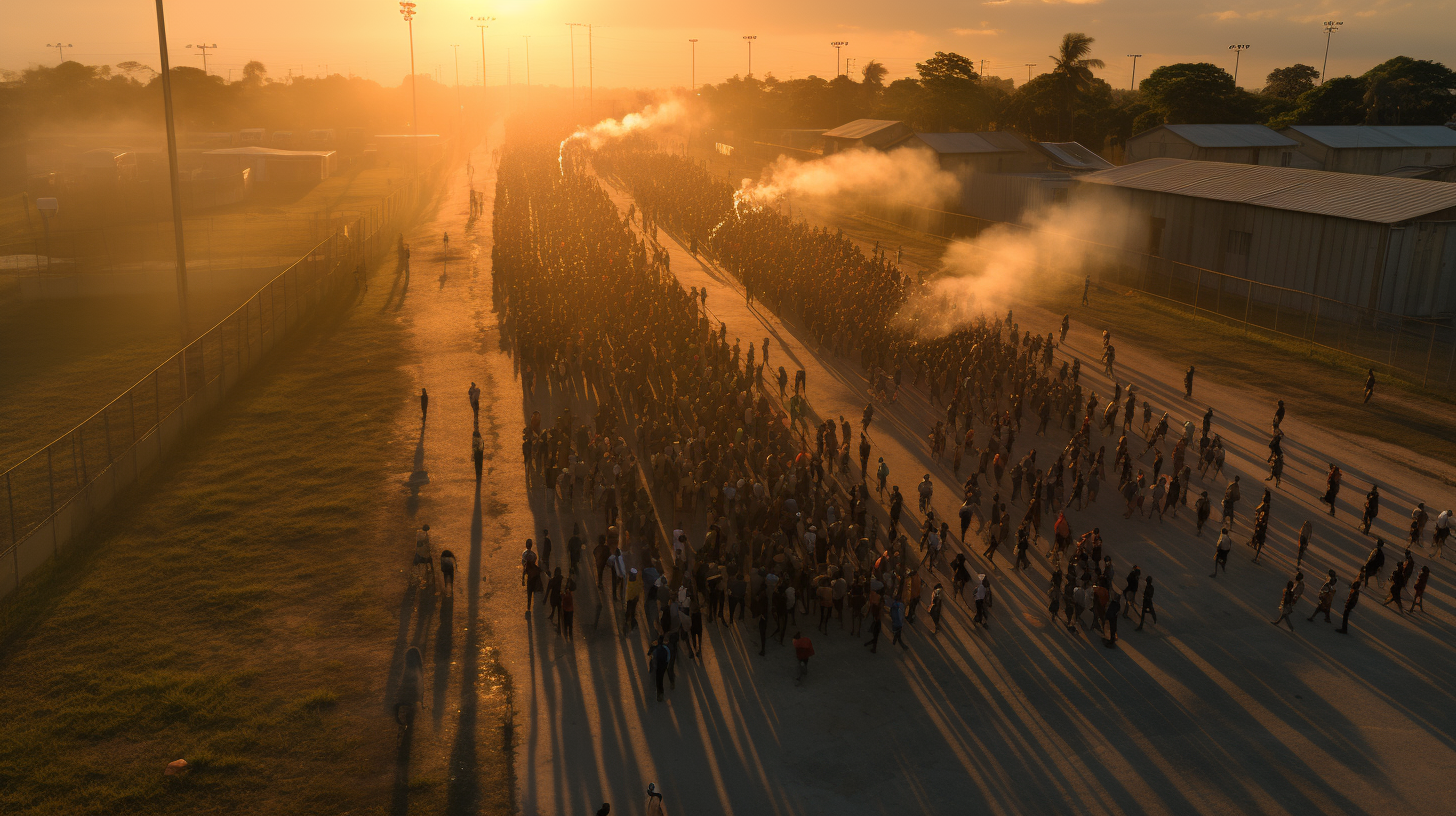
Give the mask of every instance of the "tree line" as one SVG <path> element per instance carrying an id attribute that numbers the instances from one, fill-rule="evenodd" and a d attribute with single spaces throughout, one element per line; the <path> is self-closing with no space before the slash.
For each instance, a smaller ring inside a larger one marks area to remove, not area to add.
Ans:
<path id="1" fill-rule="evenodd" d="M 231 82 L 192 66 L 175 67 L 170 70 L 176 120 L 180 130 L 225 131 L 254 127 L 291 129 L 361 127 L 382 131 L 408 129 L 411 109 L 408 81 L 397 87 L 385 87 L 371 80 L 334 74 L 324 77 L 291 77 L 286 81 L 274 81 L 263 62 L 251 61 L 243 67 L 240 80 Z M 150 67 L 133 61 L 110 66 L 67 62 L 0 74 L 0 115 L 25 128 L 92 127 L 131 123 L 154 127 L 160 120 L 162 104 L 160 74 Z M 448 126 L 455 107 L 455 90 L 424 75 L 416 76 L 422 132 Z"/>
<path id="2" fill-rule="evenodd" d="M 1093 38 L 1083 33 L 1067 33 L 1052 56 L 1052 70 L 1016 87 L 1013 80 L 979 74 L 972 59 L 952 52 L 938 52 L 916 65 L 918 76 L 885 83 L 887 69 L 873 59 L 865 64 L 858 80 L 847 76 L 782 80 L 773 77 L 735 76 L 719 84 L 701 86 L 699 96 L 720 129 L 749 131 L 831 128 L 859 117 L 900 120 L 923 132 L 1013 130 L 1039 141 L 1077 141 L 1095 149 L 1120 144 L 1133 135 L 1162 124 L 1261 123 L 1277 129 L 1297 124 L 1340 125 L 1400 125 L 1443 124 L 1456 118 L 1456 73 L 1441 63 L 1397 56 L 1357 76 L 1335 77 L 1318 85 L 1319 70 L 1300 63 L 1270 71 L 1262 87 L 1252 91 L 1237 86 L 1229 72 L 1212 63 L 1177 63 L 1156 68 L 1134 90 L 1117 89 L 1091 72 L 1105 65 L 1092 55 Z"/>

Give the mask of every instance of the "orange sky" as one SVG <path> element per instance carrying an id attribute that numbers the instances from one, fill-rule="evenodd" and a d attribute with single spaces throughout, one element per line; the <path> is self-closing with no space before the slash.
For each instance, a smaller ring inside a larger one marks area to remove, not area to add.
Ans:
<path id="1" fill-rule="evenodd" d="M 741 36 L 755 33 L 753 72 L 783 77 L 832 76 L 836 65 L 831 40 L 849 41 L 842 53 L 858 66 L 871 57 L 886 63 L 893 78 L 913 74 L 915 62 L 940 49 L 986 60 L 989 73 L 1025 81 L 1028 61 L 1041 73 L 1062 32 L 1079 29 L 1097 38 L 1095 53 L 1109 64 L 1102 76 L 1122 88 L 1132 79 L 1130 53 L 1140 53 L 1138 76 L 1171 61 L 1211 61 L 1232 69 L 1231 43 L 1249 43 L 1240 65 L 1240 84 L 1256 88 L 1271 68 L 1298 62 L 1320 66 L 1325 43 L 1322 20 L 1344 20 L 1330 54 L 1330 75 L 1359 72 L 1397 53 L 1456 64 L 1456 0 L 1368 0 L 1360 4 L 1295 0 L 1013 0 L 895 3 L 854 0 L 782 2 L 686 3 L 676 0 L 532 1 L 420 0 L 414 29 L 418 71 L 454 80 L 453 44 L 459 44 L 461 82 L 479 83 L 480 39 L 470 15 L 497 16 L 487 34 L 487 75 L 492 86 L 506 81 L 508 54 L 512 81 L 525 82 L 526 36 L 530 37 L 531 81 L 566 86 L 571 80 L 568 22 L 594 23 L 592 53 L 596 85 L 666 87 L 690 82 L 690 37 L 698 37 L 697 80 L 710 83 L 747 70 L 747 50 Z M 187 43 L 219 44 L 208 65 L 224 77 L 250 59 L 262 60 L 274 75 L 350 72 L 394 85 L 409 70 L 405 26 L 390 0 L 260 0 L 247 4 L 173 0 L 167 9 L 173 64 L 202 65 Z M 94 64 L 137 60 L 156 67 L 154 4 L 145 0 L 50 0 L 11 7 L 0 35 L 0 69 L 56 63 L 57 51 L 46 43 L 72 43 L 66 57 Z M 586 35 L 578 28 L 576 82 L 588 83 Z"/>

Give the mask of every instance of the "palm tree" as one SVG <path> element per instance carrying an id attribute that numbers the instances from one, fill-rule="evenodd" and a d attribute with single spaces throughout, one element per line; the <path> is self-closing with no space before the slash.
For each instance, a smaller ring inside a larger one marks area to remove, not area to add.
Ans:
<path id="1" fill-rule="evenodd" d="M 1089 57 L 1094 38 L 1079 32 L 1064 33 L 1058 54 L 1049 57 L 1053 62 L 1052 75 L 1057 81 L 1062 99 L 1064 140 L 1071 141 L 1072 109 L 1077 95 L 1088 88 L 1093 78 L 1092 69 L 1106 67 L 1102 60 Z"/>

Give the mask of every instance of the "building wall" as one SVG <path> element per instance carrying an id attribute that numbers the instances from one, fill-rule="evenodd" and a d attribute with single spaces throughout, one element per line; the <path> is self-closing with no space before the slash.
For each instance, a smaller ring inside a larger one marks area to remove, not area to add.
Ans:
<path id="1" fill-rule="evenodd" d="M 1328 147 L 1293 129 L 1288 129 L 1281 133 L 1300 143 L 1298 151 L 1311 169 L 1366 175 L 1382 175 L 1402 167 L 1419 166 L 1441 166 L 1456 165 L 1456 148 L 1351 148 L 1335 149 Z"/>
<path id="2" fill-rule="evenodd" d="M 1109 232 L 1109 241 L 1120 235 L 1123 247 L 1197 267 L 1322 296 L 1364 307 L 1379 307 L 1382 296 L 1387 241 L 1391 229 L 1385 225 L 1178 195 L 1083 183 L 1076 193 L 1105 204 L 1107 213 L 1122 226 Z M 1156 246 L 1150 246 L 1156 227 L 1153 219 L 1161 219 L 1161 239 Z"/>
<path id="3" fill-rule="evenodd" d="M 1173 158 L 1241 164 L 1302 167 L 1298 149 L 1293 146 L 1273 147 L 1207 148 L 1197 146 L 1171 131 L 1160 127 L 1129 139 L 1125 148 L 1125 164 L 1155 158 Z"/>

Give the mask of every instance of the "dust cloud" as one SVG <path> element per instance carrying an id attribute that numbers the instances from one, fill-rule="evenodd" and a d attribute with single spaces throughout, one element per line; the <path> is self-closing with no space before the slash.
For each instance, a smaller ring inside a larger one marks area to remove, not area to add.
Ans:
<path id="1" fill-rule="evenodd" d="M 1112 250 L 1107 246 L 1108 236 L 1119 234 L 1126 224 L 1126 213 L 1104 201 L 1073 201 L 1043 208 L 1026 219 L 1025 225 L 1004 223 L 993 227 L 972 239 L 952 242 L 941 259 L 942 274 L 928 283 L 903 305 L 896 321 L 925 337 L 942 336 L 985 316 L 990 319 L 1021 302 L 1037 289 L 1066 280 L 1066 275 L 1076 275 Z"/>

